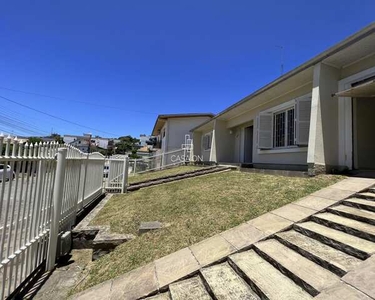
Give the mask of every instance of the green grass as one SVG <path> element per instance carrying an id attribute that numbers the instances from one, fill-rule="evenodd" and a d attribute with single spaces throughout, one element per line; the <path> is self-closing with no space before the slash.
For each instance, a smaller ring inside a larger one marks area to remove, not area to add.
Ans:
<path id="1" fill-rule="evenodd" d="M 257 174 L 234 171 L 229 171 L 180 181 L 144 189 L 124 195 L 115 195 L 91 223 L 98 225 L 110 225 L 112 231 L 120 233 L 129 233 L 136 234 L 141 221 L 160 221 L 169 226 L 161 230 L 147 233 L 127 243 L 120 245 L 111 253 L 94 262 L 91 267 L 89 274 L 76 291 L 84 289 L 129 271 L 185 247 L 200 241 L 291 202 L 338 181 L 344 177 L 324 175 L 311 178 L 297 178 Z"/>
<path id="2" fill-rule="evenodd" d="M 161 177 L 174 175 L 181 174 L 187 172 L 204 169 L 203 168 L 205 167 L 199 166 L 177 166 L 179 167 L 175 167 L 168 169 L 157 171 L 151 171 L 139 174 L 129 176 L 129 183 L 132 183 L 131 184 L 143 181 L 160 178 Z"/>

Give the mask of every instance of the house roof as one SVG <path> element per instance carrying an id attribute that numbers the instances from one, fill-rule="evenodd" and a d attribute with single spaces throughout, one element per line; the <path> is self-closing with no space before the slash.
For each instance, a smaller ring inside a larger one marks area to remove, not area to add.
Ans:
<path id="1" fill-rule="evenodd" d="M 182 113 L 180 114 L 164 114 L 158 115 L 153 129 L 151 135 L 154 136 L 158 135 L 160 131 L 164 125 L 167 119 L 176 118 L 187 118 L 204 117 L 208 117 L 213 118 L 215 114 L 211 113 Z"/>
<path id="2" fill-rule="evenodd" d="M 350 64 L 352 61 L 361 59 L 367 55 L 373 54 L 373 48 L 374 38 L 369 36 L 375 33 L 375 22 L 371 23 L 371 24 L 321 53 L 294 69 L 288 72 L 261 88 L 235 103 L 216 115 L 215 117 L 207 121 L 192 129 L 191 131 L 207 128 L 208 123 L 213 122 L 215 119 L 224 117 L 232 110 L 253 99 L 257 96 L 262 94 L 283 82 L 302 73 L 310 73 L 313 66 L 320 62 L 325 62 L 336 67 L 342 67 Z M 359 41 L 363 41 L 363 46 L 355 46 Z"/>

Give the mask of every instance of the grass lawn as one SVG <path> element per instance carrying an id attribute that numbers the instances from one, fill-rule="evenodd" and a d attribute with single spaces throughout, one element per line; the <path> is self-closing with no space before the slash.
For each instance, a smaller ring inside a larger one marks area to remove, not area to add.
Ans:
<path id="1" fill-rule="evenodd" d="M 155 179 L 166 176 L 175 175 L 191 171 L 200 170 L 204 169 L 204 167 L 200 166 L 177 166 L 179 167 L 174 167 L 172 168 L 159 171 L 151 171 L 139 174 L 129 176 L 129 183 L 135 183 L 148 180 Z"/>
<path id="2" fill-rule="evenodd" d="M 77 287 L 76 292 L 139 267 L 159 258 L 219 233 L 300 198 L 343 179 L 339 176 L 323 175 L 312 178 L 297 178 L 247 173 L 236 171 L 229 171 L 180 181 L 144 189 L 124 195 L 115 195 L 91 223 L 98 225 L 110 225 L 112 231 L 120 233 L 129 233 L 136 234 L 141 221 L 160 221 L 170 226 L 159 231 L 146 233 L 129 242 L 119 246 L 111 253 L 92 263 L 89 274 L 83 282 Z"/>

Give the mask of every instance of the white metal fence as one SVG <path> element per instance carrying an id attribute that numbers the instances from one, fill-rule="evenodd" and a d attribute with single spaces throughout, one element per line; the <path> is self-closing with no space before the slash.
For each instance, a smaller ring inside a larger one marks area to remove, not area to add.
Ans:
<path id="1" fill-rule="evenodd" d="M 55 263 L 58 235 L 61 231 L 70 230 L 75 221 L 77 212 L 103 193 L 103 170 L 105 160 L 103 156 L 97 153 L 89 155 L 67 145 L 61 147 L 56 143 L 18 144 L 16 139 L 11 146 L 10 137 L 5 139 L 0 135 L 0 299 L 7 297 L 35 270 L 48 258 L 47 265 L 48 269 L 52 269 Z"/>
<path id="2" fill-rule="evenodd" d="M 107 177 L 105 183 L 105 187 L 108 191 L 115 192 L 125 192 L 128 185 L 129 187 L 128 178 L 130 176 L 135 176 L 142 173 L 164 169 L 184 164 L 190 160 L 190 148 L 184 148 L 171 151 L 165 152 L 151 156 L 138 159 L 129 159 L 127 155 L 115 155 L 108 158 L 106 165 L 108 169 Z"/>

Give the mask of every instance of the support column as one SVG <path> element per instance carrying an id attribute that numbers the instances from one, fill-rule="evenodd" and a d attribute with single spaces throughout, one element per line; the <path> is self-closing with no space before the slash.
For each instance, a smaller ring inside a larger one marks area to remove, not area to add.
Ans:
<path id="1" fill-rule="evenodd" d="M 329 173 L 336 169 L 338 164 L 338 99 L 331 96 L 337 91 L 340 71 L 337 69 L 319 62 L 314 68 L 312 96 L 310 126 L 307 162 L 309 175 L 313 176 L 323 173 Z"/>

